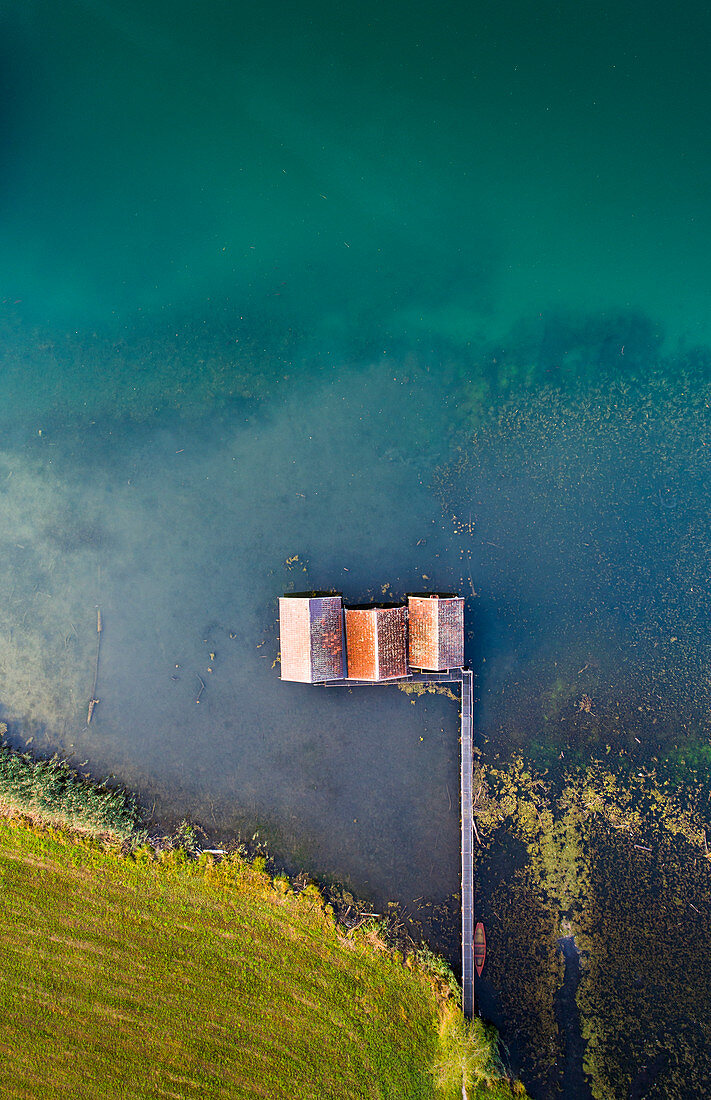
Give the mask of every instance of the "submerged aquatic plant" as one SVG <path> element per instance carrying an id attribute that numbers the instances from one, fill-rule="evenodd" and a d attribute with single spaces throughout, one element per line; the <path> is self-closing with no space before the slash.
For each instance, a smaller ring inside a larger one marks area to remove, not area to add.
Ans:
<path id="1" fill-rule="evenodd" d="M 577 997 L 586 1049 L 584 1067 L 596 1099 L 627 1094 L 634 1075 L 652 1066 L 658 1079 L 649 1095 L 682 1100 L 702 1095 L 697 1082 L 710 1070 L 706 1045 L 696 1026 L 697 1010 L 708 1013 L 707 981 L 689 983 L 685 952 L 654 951 L 655 944 L 684 943 L 700 974 L 710 953 L 708 930 L 711 866 L 706 791 L 676 790 L 654 770 L 617 775 L 599 759 L 565 771 L 556 781 L 537 773 L 519 754 L 504 767 L 480 767 L 476 780 L 479 835 L 478 873 L 487 902 L 487 922 L 500 949 L 490 960 L 488 976 L 498 990 L 513 1028 L 525 1047 L 525 1063 L 532 1080 L 546 1088 L 555 1080 L 558 1043 L 552 1009 L 562 970 L 554 950 L 557 936 L 572 929 L 583 957 L 583 973 Z M 505 881 L 491 862 L 511 857 Z"/>

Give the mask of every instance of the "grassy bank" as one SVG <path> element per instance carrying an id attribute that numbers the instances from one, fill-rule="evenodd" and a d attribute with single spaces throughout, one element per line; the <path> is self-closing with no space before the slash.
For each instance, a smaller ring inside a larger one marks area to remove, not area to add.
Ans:
<path id="1" fill-rule="evenodd" d="M 458 1007 L 460 995 L 448 966 L 424 947 L 410 955 L 406 966 L 400 953 L 386 946 L 387 929 L 372 920 L 349 930 L 339 924 L 316 886 L 267 875 L 265 859 L 233 854 L 216 863 L 208 854 L 194 858 L 196 834 L 187 822 L 170 838 L 148 847 L 135 802 L 127 793 L 91 784 L 58 759 L 40 760 L 0 742 L 0 887 L 4 899 L 0 977 L 0 1095 L 10 1097 L 221 1097 L 446 1098 L 459 1096 L 464 1075 L 472 1100 L 515 1096 L 498 1059 L 496 1033 L 478 1020 L 466 1025 Z"/>
<path id="2" fill-rule="evenodd" d="M 173 852 L 161 862 L 142 855 L 130 859 L 56 835 L 38 835 L 26 828 L 0 823 L 0 861 L 5 908 L 0 1003 L 0 1094 L 7 1096 L 176 1096 L 358 1097 L 385 1095 L 432 1096 L 429 1067 L 435 1055 L 437 1006 L 430 984 L 365 943 L 344 945 L 318 904 L 278 891 L 265 874 L 236 859 L 216 866 L 192 863 Z"/>
<path id="3" fill-rule="evenodd" d="M 458 1062 L 467 1066 L 479 1086 L 471 1096 L 511 1096 L 492 1061 L 495 1037 L 473 1065 L 473 1039 L 482 1044 L 483 1028 L 473 1037 L 458 1029 L 431 976 L 385 949 L 372 929 L 347 938 L 313 887 L 297 895 L 286 882 L 235 856 L 216 864 L 207 855 L 191 861 L 179 850 L 157 856 L 144 848 L 127 857 L 87 839 L 0 820 L 0 878 L 4 902 L 0 967 L 0 1095 L 10 1097 L 199 1097 L 400 1098 L 450 1096 Z M 491 1089 L 477 1071 L 486 1066 Z"/>

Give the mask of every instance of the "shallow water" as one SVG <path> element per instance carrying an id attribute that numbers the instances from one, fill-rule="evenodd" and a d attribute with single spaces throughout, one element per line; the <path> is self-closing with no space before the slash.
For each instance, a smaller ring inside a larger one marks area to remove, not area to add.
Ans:
<path id="1" fill-rule="evenodd" d="M 412 701 L 394 688 L 335 692 L 278 682 L 276 597 L 285 590 L 336 588 L 349 600 L 399 598 L 410 589 L 457 589 L 467 596 L 468 658 L 477 675 L 479 746 L 494 757 L 522 747 L 542 766 L 607 751 L 670 760 L 682 782 L 708 767 L 709 661 L 709 252 L 706 40 L 710 14 L 700 3 L 672 15 L 643 6 L 468 5 L 259 7 L 97 0 L 57 5 L 1 6 L 5 57 L 0 104 L 4 156 L 0 286 L 0 705 L 16 741 L 130 785 L 156 823 L 192 817 L 215 839 L 258 832 L 283 863 L 343 882 L 381 906 L 399 900 L 443 949 L 455 953 L 458 876 L 457 705 L 437 696 Z M 97 605 L 105 621 L 95 719 L 85 724 L 95 661 Z"/>
<path id="2" fill-rule="evenodd" d="M 249 417 L 229 413 L 187 422 L 115 427 L 77 444 L 65 434 L 48 430 L 8 461 L 4 492 L 5 590 L 13 589 L 13 605 L 5 610 L 9 634 L 22 609 L 23 626 L 4 647 L 5 710 L 10 719 L 33 719 L 34 749 L 58 749 L 97 773 L 110 773 L 133 788 L 156 820 L 170 821 L 187 814 L 217 838 L 261 830 L 262 838 L 282 860 L 348 881 L 377 900 L 431 898 L 439 903 L 456 888 L 458 812 L 456 705 L 442 699 L 411 701 L 397 690 L 365 690 L 348 695 L 279 682 L 275 592 L 339 583 L 353 600 L 422 586 L 425 568 L 444 583 L 449 573 L 436 562 L 442 548 L 441 524 L 422 479 L 428 443 L 424 438 L 419 456 L 402 457 L 396 448 L 413 436 L 427 390 L 370 371 L 357 373 L 363 397 L 354 397 L 346 371 L 327 389 L 296 393 Z M 85 717 L 94 666 L 97 604 L 102 609 L 103 631 L 97 709 L 89 727 Z M 411 513 L 406 518 L 392 509 L 391 501 L 405 496 Z M 364 439 L 370 439 L 368 467 L 358 471 Z M 21 529 L 8 522 L 22 511 L 26 518 Z M 387 409 L 388 439 L 379 438 Z"/>

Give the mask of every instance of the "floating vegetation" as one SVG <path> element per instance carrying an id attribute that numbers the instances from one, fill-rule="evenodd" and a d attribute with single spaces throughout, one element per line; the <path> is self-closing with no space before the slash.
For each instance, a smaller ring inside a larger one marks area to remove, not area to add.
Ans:
<path id="1" fill-rule="evenodd" d="M 648 1096 L 684 1098 L 703 1095 L 700 1084 L 711 1069 L 711 1054 L 698 1021 L 702 1007 L 711 1020 L 711 862 L 706 793 L 675 790 L 651 772 L 620 777 L 596 759 L 586 767 L 566 770 L 563 782 L 531 769 L 518 754 L 506 768 L 478 763 L 475 810 L 481 846 L 477 862 L 492 939 L 499 947 L 490 957 L 489 980 L 499 989 L 508 1018 L 523 1047 L 523 1059 L 530 1079 L 550 1090 L 556 1079 L 556 1057 L 560 1042 L 553 1014 L 553 999 L 562 975 L 555 947 L 559 935 L 573 933 L 583 958 L 583 972 L 578 994 L 583 1037 L 588 1042 L 584 1065 L 595 1097 L 626 1096 L 636 1076 L 654 1068 Z M 705 974 L 700 984 L 688 982 L 689 960 Z M 503 874 L 501 849 L 515 854 Z"/>
<path id="2" fill-rule="evenodd" d="M 566 387 L 548 385 L 532 395 L 526 388 L 507 389 L 474 424 L 462 430 L 456 457 L 437 472 L 433 483 L 445 517 L 466 517 L 466 528 L 454 526 L 455 547 L 480 586 L 508 612 L 505 623 L 530 651 L 540 639 L 540 648 L 529 670 L 537 681 L 547 659 L 576 693 L 575 703 L 586 695 L 597 704 L 584 714 L 599 718 L 598 705 L 633 704 L 651 715 L 655 738 L 676 742 L 686 730 L 708 729 L 711 681 L 708 670 L 707 626 L 711 612 L 711 583 L 709 579 L 711 454 L 705 445 L 711 389 L 707 370 L 686 362 L 661 361 L 655 372 L 634 372 L 597 382 L 575 374 Z M 488 608 L 480 606 L 486 628 Z"/>
<path id="3" fill-rule="evenodd" d="M 584 973 L 578 993 L 583 1035 L 587 1042 L 585 1068 L 592 1080 L 594 1097 L 645 1096 L 646 1100 L 690 1100 L 707 1096 L 711 1070 L 709 1027 L 711 1009 L 711 861 L 697 856 L 680 837 L 661 837 L 649 853 L 639 849 L 631 851 L 623 835 L 613 835 L 599 823 L 588 828 L 589 857 L 586 881 L 587 898 L 578 918 L 578 943 L 584 954 Z"/>
<path id="4" fill-rule="evenodd" d="M 476 807 L 479 899 L 491 946 L 485 978 L 493 1016 L 504 1021 L 504 1037 L 521 1058 L 526 1079 L 545 1096 L 560 1091 L 562 1038 L 552 1008 L 563 974 L 556 940 L 571 934 L 583 955 L 577 998 L 587 1050 L 583 1067 L 595 1096 L 698 1096 L 709 1058 L 688 1019 L 711 1019 L 706 960 L 711 950 L 708 923 L 711 821 L 711 677 L 707 626 L 711 615 L 711 452 L 706 444 L 711 396 L 711 362 L 707 352 L 664 357 L 655 328 L 641 318 L 619 316 L 603 324 L 559 317 L 537 332 L 515 332 L 462 379 L 461 419 L 453 434 L 453 456 L 433 477 L 462 589 L 477 588 L 474 661 L 482 662 L 478 714 L 481 750 Z M 646 974 L 645 956 L 654 953 L 655 991 L 635 1002 L 635 976 Z M 686 989 L 679 993 L 683 967 L 663 965 L 671 952 L 686 959 Z"/>
<path id="5" fill-rule="evenodd" d="M 443 683 L 413 683 L 399 683 L 396 685 L 400 690 L 408 695 L 415 697 L 427 694 L 436 694 L 443 695 L 457 703 L 459 700 L 458 695 Z"/>
<path id="6" fill-rule="evenodd" d="M 491 852 L 478 853 L 476 858 L 477 898 L 478 916 L 485 920 L 489 947 L 484 975 L 487 989 L 495 989 L 498 997 L 491 1007 L 498 1008 L 497 1016 L 505 1022 L 502 1032 L 504 1041 L 534 1095 L 547 1095 L 550 1084 L 556 1077 L 561 1044 L 554 1009 L 554 999 L 562 980 L 562 968 L 556 948 L 558 917 L 552 912 L 532 866 L 526 864 L 519 845 L 500 835 L 495 862 L 490 859 Z M 490 1003 L 487 995 L 485 1012 L 488 1016 Z M 501 873 L 502 863 L 505 867 L 506 878 Z"/>
<path id="7" fill-rule="evenodd" d="M 556 822 L 599 819 L 613 829 L 623 831 L 630 842 L 634 843 L 644 838 L 656 840 L 663 836 L 682 836 L 701 858 L 711 859 L 708 847 L 711 828 L 707 819 L 707 795 L 703 790 L 673 788 L 667 779 L 659 780 L 654 770 L 627 774 L 622 778 L 607 767 L 602 760 L 591 760 L 587 767 L 565 770 L 562 784 L 545 773 L 537 773 L 518 753 L 507 767 L 485 765 L 480 756 L 477 780 L 479 789 L 475 809 L 480 836 L 485 844 L 495 829 L 503 825 L 527 844 L 549 834 Z"/>

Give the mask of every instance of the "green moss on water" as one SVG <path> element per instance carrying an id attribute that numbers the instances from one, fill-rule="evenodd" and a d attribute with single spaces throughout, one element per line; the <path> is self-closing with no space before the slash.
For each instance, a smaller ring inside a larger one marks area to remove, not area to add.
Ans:
<path id="1" fill-rule="evenodd" d="M 585 1066 L 593 1081 L 595 1098 L 627 1096 L 632 1082 L 646 1070 L 647 1100 L 693 1100 L 707 1096 L 711 1069 L 708 1025 L 711 1018 L 711 864 L 679 837 L 662 837 L 650 853 L 633 848 L 600 825 L 589 833 L 590 851 L 587 902 L 579 918 L 579 946 L 585 951 L 585 969 L 578 996 L 587 1048 Z"/>
<path id="2" fill-rule="evenodd" d="M 706 740 L 700 740 L 695 737 L 687 737 L 680 743 L 671 747 L 666 754 L 662 767 L 663 772 L 670 785 L 682 784 L 711 788 L 711 744 Z"/>
<path id="3" fill-rule="evenodd" d="M 556 1085 L 560 1044 L 553 1003 L 562 980 L 562 964 L 556 949 L 558 936 L 573 933 L 584 958 L 578 996 L 583 1037 L 587 1042 L 584 1069 L 599 1100 L 626 1096 L 634 1079 L 647 1070 L 651 1097 L 704 1097 L 702 1083 L 711 1070 L 704 1019 L 711 1019 L 711 970 L 711 858 L 706 847 L 709 830 L 706 793 L 674 788 L 654 772 L 614 772 L 599 759 L 582 768 L 569 768 L 559 777 L 539 773 L 518 754 L 506 767 L 478 767 L 477 824 L 482 842 L 477 861 L 489 938 L 496 947 L 487 960 L 487 977 L 499 995 L 501 1007 L 515 1034 L 526 1078 L 545 1093 Z"/>
<path id="4" fill-rule="evenodd" d="M 476 817 L 480 839 L 478 904 L 490 944 L 486 975 L 505 1034 L 517 1036 L 525 1075 L 544 1094 L 561 1086 L 552 1061 L 563 1060 L 565 1035 L 557 1033 L 552 1007 L 562 972 L 554 951 L 558 936 L 573 934 L 584 953 L 578 996 L 588 1046 L 585 1064 L 596 1097 L 702 1096 L 708 1041 L 708 846 L 711 842 L 711 741 L 708 662 L 709 580 L 709 456 L 704 448 L 710 398 L 708 355 L 663 356 L 655 329 L 632 315 L 599 321 L 558 317 L 535 332 L 514 332 L 479 363 L 464 389 L 467 423 L 458 426 L 454 454 L 432 481 L 462 564 L 461 583 L 476 588 L 476 647 L 482 658 L 482 749 Z M 645 979 L 645 953 L 654 952 L 654 994 L 634 985 Z M 539 967 L 525 972 L 528 957 L 539 958 Z M 673 878 L 675 902 L 663 900 Z M 663 960 L 672 951 L 676 961 L 666 971 Z M 518 979 L 522 967 L 533 997 Z M 532 918 L 532 897 L 542 916 Z"/>

